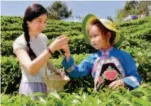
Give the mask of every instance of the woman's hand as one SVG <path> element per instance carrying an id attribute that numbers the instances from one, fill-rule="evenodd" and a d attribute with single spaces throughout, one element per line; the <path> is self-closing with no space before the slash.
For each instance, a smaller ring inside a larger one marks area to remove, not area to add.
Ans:
<path id="1" fill-rule="evenodd" d="M 124 83 L 122 79 L 118 79 L 120 80 L 113 81 L 109 86 L 109 88 L 114 89 L 118 88 L 119 87 L 124 87 Z"/>
<path id="2" fill-rule="evenodd" d="M 56 74 L 62 76 L 60 77 L 64 77 L 66 75 L 64 71 L 60 69 L 61 70 L 57 70 Z"/>
<path id="3" fill-rule="evenodd" d="M 50 49 L 53 54 L 56 50 L 58 50 L 62 49 L 63 45 L 67 45 L 69 40 L 66 36 L 63 35 L 58 37 L 49 45 L 48 49 L 49 48 Z"/>

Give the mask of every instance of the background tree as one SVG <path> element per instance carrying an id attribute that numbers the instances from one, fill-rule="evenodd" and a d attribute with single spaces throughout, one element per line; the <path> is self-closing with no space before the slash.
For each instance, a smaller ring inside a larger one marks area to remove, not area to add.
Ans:
<path id="1" fill-rule="evenodd" d="M 131 14 L 135 15 L 139 15 L 143 14 L 148 15 L 148 5 L 151 5 L 151 1 L 138 1 L 132 0 L 134 1 L 127 1 L 123 9 L 121 9 L 117 10 L 117 11 L 116 15 L 117 13 L 116 18 L 117 20 L 121 20 L 125 17 L 129 15 L 133 15 Z"/>
<path id="2" fill-rule="evenodd" d="M 151 1 L 140 1 L 139 6 L 138 4 L 138 9 L 140 14 L 144 14 L 148 15 L 149 11 L 148 13 L 148 5 L 151 5 Z"/>
<path id="3" fill-rule="evenodd" d="M 55 3 L 54 1 L 52 5 L 47 7 L 48 13 L 48 18 L 60 20 L 60 19 L 64 19 L 70 17 L 72 14 L 72 10 L 68 10 L 68 9 L 67 5 L 63 2 L 59 1 L 55 1 Z"/>
<path id="4" fill-rule="evenodd" d="M 111 16 L 108 16 L 107 19 L 113 22 L 114 22 Z"/>

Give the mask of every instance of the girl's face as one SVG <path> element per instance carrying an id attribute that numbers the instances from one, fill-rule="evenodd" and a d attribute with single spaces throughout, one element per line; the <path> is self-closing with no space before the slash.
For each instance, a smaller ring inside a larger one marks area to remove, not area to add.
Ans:
<path id="1" fill-rule="evenodd" d="M 89 29 L 89 33 L 91 44 L 96 50 L 103 49 L 108 49 L 110 46 L 109 40 L 111 35 L 110 34 L 110 33 L 105 34 L 107 35 L 102 35 L 101 31 L 99 29 L 96 25 L 92 25 Z"/>
<path id="2" fill-rule="evenodd" d="M 44 14 L 40 15 L 40 16 L 36 18 L 31 21 L 27 21 L 29 29 L 29 32 L 34 34 L 38 34 L 42 32 L 46 26 L 47 15 L 45 14 Z"/>

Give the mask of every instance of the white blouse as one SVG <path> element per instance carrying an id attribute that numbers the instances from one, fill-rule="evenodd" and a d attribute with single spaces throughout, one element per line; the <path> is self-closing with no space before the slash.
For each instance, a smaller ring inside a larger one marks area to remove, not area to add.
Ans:
<path id="1" fill-rule="evenodd" d="M 47 43 L 48 39 L 46 35 L 41 33 L 36 37 L 30 37 L 30 45 L 32 49 L 36 55 L 37 56 L 39 56 L 46 48 L 47 50 Z M 22 77 L 21 81 L 24 82 L 44 82 L 43 79 L 43 78 L 45 75 L 46 70 L 45 66 L 41 68 L 39 72 L 37 74 L 33 75 L 29 74 L 25 67 L 22 65 L 21 64 Z M 27 50 L 27 44 L 25 39 L 24 34 L 20 35 L 13 43 L 13 51 L 17 50 L 18 49 L 23 49 Z M 48 69 L 47 70 L 48 72 Z"/>

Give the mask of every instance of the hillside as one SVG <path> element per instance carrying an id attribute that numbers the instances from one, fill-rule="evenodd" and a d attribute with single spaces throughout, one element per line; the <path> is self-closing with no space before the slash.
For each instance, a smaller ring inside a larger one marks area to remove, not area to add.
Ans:
<path id="1" fill-rule="evenodd" d="M 141 19 L 125 22 L 118 24 L 117 25 L 121 32 L 121 34 L 124 38 L 124 40 L 121 46 L 119 48 L 128 52 L 134 57 L 137 64 L 138 70 L 141 75 L 143 79 L 143 83 L 146 83 L 151 84 L 151 30 L 151 16 L 148 16 L 147 18 Z M 1 65 L 2 63 L 1 70 L 1 82 L 2 92 L 8 94 L 12 93 L 18 90 L 21 75 L 19 67 L 19 64 L 14 54 L 13 53 L 12 44 L 14 39 L 18 37 L 22 32 L 22 19 L 19 17 L 6 17 L 2 16 L 1 19 L 1 50 L 2 58 Z M 94 49 L 85 43 L 81 30 L 81 23 L 72 22 L 68 22 L 53 20 L 48 20 L 46 29 L 44 31 L 48 38 L 50 43 L 53 39 L 62 34 L 66 34 L 70 39 L 69 43 L 71 52 L 73 54 L 74 58 L 76 61 L 76 63 L 80 63 L 80 61 L 92 52 L 94 51 Z M 87 82 L 87 79 L 91 79 L 89 75 L 88 77 L 84 78 L 82 82 L 81 83 L 81 79 L 73 79 L 73 83 L 71 80 L 71 83 L 66 86 L 66 88 L 70 88 L 69 92 L 77 92 L 81 87 L 85 90 L 87 91 L 87 87 L 92 87 L 92 82 Z M 59 68 L 63 67 L 61 65 L 62 57 L 56 52 L 53 59 L 52 60 L 55 66 Z M 88 94 L 84 94 L 91 100 Z M 97 98 L 104 97 L 102 96 L 97 96 Z M 150 85 L 148 89 L 151 89 Z M 67 97 L 65 101 L 68 101 Z M 10 98 L 8 97 L 5 96 L 6 98 Z M 81 96 L 85 96 L 83 95 L 81 94 Z M 144 106 L 148 106 L 150 105 L 146 105 Z M 143 90 L 145 89 L 144 87 Z"/>

